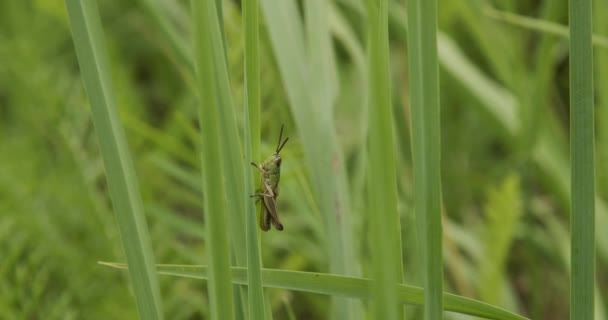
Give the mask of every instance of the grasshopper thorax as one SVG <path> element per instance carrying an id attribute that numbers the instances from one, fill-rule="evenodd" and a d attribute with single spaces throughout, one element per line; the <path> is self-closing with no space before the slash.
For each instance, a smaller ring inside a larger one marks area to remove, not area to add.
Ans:
<path id="1" fill-rule="evenodd" d="M 276 166 L 280 166 L 281 164 L 282 159 L 280 155 L 278 154 L 274 154 L 272 157 L 272 161 Z"/>
<path id="2" fill-rule="evenodd" d="M 280 155 L 278 154 L 274 154 L 269 157 L 263 162 L 263 167 L 267 172 L 271 173 L 275 173 L 275 170 L 281 166 L 282 159 Z"/>

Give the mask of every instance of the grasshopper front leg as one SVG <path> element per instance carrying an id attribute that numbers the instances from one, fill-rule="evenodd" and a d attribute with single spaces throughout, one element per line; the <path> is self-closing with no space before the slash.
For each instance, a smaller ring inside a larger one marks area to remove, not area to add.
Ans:
<path id="1" fill-rule="evenodd" d="M 251 199 L 253 197 L 258 197 L 258 200 L 265 197 L 271 197 L 273 196 L 266 193 L 260 193 L 262 192 L 258 193 L 257 193 L 250 195 Z"/>
<path id="2" fill-rule="evenodd" d="M 250 164 L 258 169 L 263 173 L 261 174 L 265 174 L 268 172 L 265 170 L 257 164 L 253 162 L 250 163 Z"/>

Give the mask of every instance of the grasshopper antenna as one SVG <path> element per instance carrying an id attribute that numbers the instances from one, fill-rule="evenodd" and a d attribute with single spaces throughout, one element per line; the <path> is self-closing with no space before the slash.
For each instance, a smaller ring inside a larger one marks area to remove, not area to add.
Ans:
<path id="1" fill-rule="evenodd" d="M 282 149 L 288 140 L 290 138 L 288 137 L 281 143 L 284 126 L 283 124 L 282 124 L 279 137 L 277 148 L 276 150 L 276 154 L 280 154 L 279 153 Z"/>

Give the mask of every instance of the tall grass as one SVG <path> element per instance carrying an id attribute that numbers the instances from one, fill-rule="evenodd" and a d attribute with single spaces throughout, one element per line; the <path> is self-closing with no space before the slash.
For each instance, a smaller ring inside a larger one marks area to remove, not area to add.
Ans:
<path id="1" fill-rule="evenodd" d="M 140 193 L 133 165 L 123 129 L 118 116 L 117 104 L 109 70 L 110 65 L 106 53 L 104 38 L 96 1 L 67 0 L 66 4 L 69 16 L 73 38 L 85 88 L 87 92 L 107 177 L 110 195 L 118 224 L 131 278 L 139 313 L 141 319 L 163 319 L 162 303 L 154 266 L 154 260 Z"/>
<path id="2" fill-rule="evenodd" d="M 333 117 L 335 100 L 337 95 L 337 72 L 331 45 L 331 35 L 329 27 L 329 5 L 326 1 L 316 0 L 304 2 L 305 22 L 300 16 L 297 1 L 291 0 L 280 1 L 262 0 L 262 11 L 277 62 L 283 85 L 286 91 L 290 109 L 297 127 L 303 148 L 306 166 L 310 174 L 314 199 L 321 213 L 323 245 L 325 254 L 329 263 L 329 271 L 336 274 L 357 275 L 360 263 L 356 258 L 353 222 L 355 216 L 351 209 L 344 157 L 338 143 Z M 336 298 L 332 317 L 341 318 L 356 319 L 361 316 L 360 305 Z"/>
<path id="3" fill-rule="evenodd" d="M 367 210 L 367 217 L 370 227 L 370 244 L 372 255 L 371 274 L 375 282 L 372 288 L 373 295 L 372 312 L 375 319 L 394 319 L 403 318 L 402 311 L 397 304 L 396 284 L 402 282 L 403 268 L 401 250 L 401 230 L 397 207 L 396 172 L 393 133 L 393 121 L 391 101 L 388 35 L 388 1 L 379 1 L 367 0 L 368 33 L 369 93 L 369 106 L 368 171 L 367 182 L 369 198 Z"/>
<path id="4" fill-rule="evenodd" d="M 414 177 L 414 204 L 424 260 L 424 269 L 425 304 L 424 313 L 425 319 L 442 319 L 443 268 L 442 231 L 440 164 L 440 127 L 439 82 L 437 50 L 437 5 L 435 0 L 415 0 L 408 2 L 408 52 L 411 114 L 412 130 L 412 150 Z"/>
<path id="5" fill-rule="evenodd" d="M 571 303 L 571 319 L 593 319 L 594 315 L 595 255 L 595 195 L 594 140 L 593 60 L 592 39 L 592 0 L 570 0 L 569 5 L 570 53 L 570 152 L 572 165 L 571 174 L 572 195 L 571 212 Z"/>
<path id="6" fill-rule="evenodd" d="M 245 64 L 246 106 L 244 110 L 244 154 L 246 159 L 260 159 L 260 80 L 259 57 L 259 23 L 258 12 L 259 4 L 258 0 L 244 0 L 243 5 L 243 23 L 245 27 L 244 39 L 245 55 Z M 250 199 L 246 199 L 248 203 L 246 213 L 246 236 L 247 256 L 249 319 L 260 320 L 266 319 L 265 303 L 262 282 L 261 268 L 262 264 L 260 254 L 258 228 L 255 205 Z M 253 178 L 253 171 L 245 172 L 245 185 L 253 192 L 255 188 Z"/>
<path id="7" fill-rule="evenodd" d="M 569 271 L 568 211 L 573 207 L 573 220 L 580 216 L 580 202 L 570 202 L 567 120 L 566 79 L 565 3 L 512 1 L 494 4 L 498 10 L 487 11 L 486 0 L 444 2 L 436 9 L 435 2 L 408 2 L 408 12 L 396 1 L 323 0 L 197 1 L 191 16 L 181 2 L 141 0 L 138 7 L 105 1 L 102 12 L 130 18 L 108 20 L 108 37 L 113 66 L 89 63 L 78 54 L 88 92 L 94 77 L 108 79 L 111 67 L 115 83 L 103 92 L 115 92 L 140 177 L 143 202 L 148 213 L 156 260 L 183 264 L 157 266 L 163 290 L 165 313 L 175 320 L 202 317 L 248 319 L 312 317 L 337 319 L 402 318 L 443 317 L 442 310 L 495 319 L 525 319 L 504 309 L 515 310 L 534 319 L 563 317 L 567 313 L 569 292 L 562 280 Z M 45 241 L 31 251 L 32 239 L 65 239 L 60 261 L 90 261 L 109 255 L 90 248 L 112 248 L 114 235 L 105 194 L 115 188 L 111 180 L 106 191 L 96 147 L 88 145 L 88 116 L 78 114 L 83 98 L 70 82 L 78 81 L 70 52 L 41 68 L 33 62 L 64 45 L 44 46 L 62 27 L 54 28 L 29 47 L 25 38 L 12 39 L 21 29 L 1 27 L 21 24 L 12 10 L 19 6 L 27 18 L 30 7 L 19 2 L 0 3 L 0 38 L 7 43 L 0 51 L 2 61 L 19 61 L 0 66 L 0 93 L 0 104 L 9 102 L 9 109 L 0 106 L 3 164 L 0 168 L 0 211 L 9 213 L 0 217 L 0 251 L 9 253 L 0 270 L 17 301 L 36 301 L 16 313 L 0 288 L 1 318 L 32 318 L 37 307 L 70 317 L 70 310 L 125 310 L 129 316 L 135 312 L 115 297 L 130 294 L 118 281 L 106 294 L 82 286 L 81 263 L 68 272 L 46 254 L 54 241 Z M 285 150 L 278 208 L 286 230 L 261 233 L 257 230 L 254 203 L 249 197 L 256 187 L 255 170 L 248 165 L 276 143 L 276 134 L 282 122 L 291 141 Z M 82 244 L 72 240 L 89 230 L 76 201 L 70 201 L 69 174 L 82 178 L 104 231 Z M 34 170 L 12 170 L 39 154 L 63 155 L 72 152 L 76 166 L 36 158 Z M 608 256 L 608 235 L 598 232 L 584 240 L 597 240 L 600 273 Z M 145 298 L 133 279 L 135 298 L 159 315 L 160 297 Z M 57 143 L 52 136 L 35 138 L 36 131 L 47 132 L 48 123 L 59 123 L 64 143 Z M 608 218 L 603 193 L 597 195 L 597 226 Z M 25 274 L 38 270 L 31 299 L 23 286 Z M 603 319 L 603 285 L 596 288 L 596 319 Z M 88 275 L 106 279 L 118 278 L 106 268 L 97 268 Z M 56 304 L 43 298 L 63 289 L 63 282 L 70 284 Z M 12 213 L 41 210 L 36 221 Z M 441 110 L 439 114 L 437 63 L 441 63 Z M 70 107 L 69 112 L 57 112 L 28 105 Z M 138 265 L 152 277 L 153 260 Z M 63 181 L 52 185 L 42 172 L 49 172 Z M 37 2 L 30 5 L 51 15 L 53 9 Z M 114 179 L 130 180 L 129 175 L 113 169 Z M 443 31 L 435 36 L 437 9 Z M 22 234 L 12 236 L 13 226 L 27 227 Z M 439 183 L 439 148 L 444 155 Z M 106 75 L 87 77 L 86 68 Z M 142 253 L 151 244 L 140 236 Z M 442 142 L 439 138 L 439 115 L 448 120 L 441 124 Z M 35 189 L 20 178 L 25 172 Z M 442 231 L 440 205 L 445 206 Z M 583 189 L 572 183 L 573 195 Z M 196 40 L 194 56 L 189 36 Z M 583 317 L 593 308 L 586 303 Z M 35 148 L 22 142 L 37 141 Z M 137 265 L 128 260 L 131 273 Z"/>
<path id="8" fill-rule="evenodd" d="M 213 1 L 193 3 L 195 34 L 195 52 L 198 80 L 197 90 L 202 102 L 200 120 L 202 133 L 205 210 L 211 259 L 209 271 L 212 317 L 233 317 L 230 273 L 228 267 L 228 240 L 225 234 L 226 225 L 230 225 L 232 230 L 243 230 L 241 212 L 247 212 L 247 255 L 250 266 L 248 273 L 250 313 L 252 317 L 264 318 L 262 284 L 272 286 L 274 273 L 265 271 L 269 278 L 261 278 L 257 238 L 251 203 L 236 205 L 222 202 L 222 195 L 246 199 L 246 193 L 238 181 L 251 188 L 252 182 L 250 175 L 244 173 L 234 114 L 224 56 L 225 45 L 217 13 L 221 11 Z M 433 318 L 433 312 L 442 312 L 441 300 L 447 297 L 436 284 L 430 284 L 425 292 L 436 299 L 422 299 L 422 290 L 418 288 L 402 296 L 403 286 L 399 286 L 402 271 L 399 222 L 397 211 L 396 167 L 393 147 L 392 128 L 385 123 L 392 123 L 388 55 L 388 2 L 368 3 L 367 15 L 369 24 L 370 54 L 369 62 L 371 111 L 370 116 L 370 134 L 368 191 L 370 195 L 369 212 L 377 210 L 382 215 L 369 215 L 374 262 L 372 266 L 374 278 L 369 287 L 363 279 L 349 278 L 354 281 L 341 289 L 324 289 L 348 279 L 335 276 L 314 275 L 304 283 L 297 272 L 278 272 L 289 285 L 282 285 L 297 290 L 311 290 L 349 297 L 368 297 L 365 292 L 371 288 L 374 314 L 379 317 L 396 318 L 400 312 L 399 302 L 420 303 L 427 300 L 426 315 Z M 354 257 L 349 251 L 350 223 L 337 224 L 333 213 L 336 199 L 342 208 L 348 205 L 344 183 L 329 182 L 334 175 L 343 176 L 330 164 L 342 159 L 335 146 L 331 121 L 331 106 L 336 92 L 334 67 L 328 40 L 328 24 L 323 14 L 323 2 L 311 2 L 306 5 L 306 38 L 286 38 L 279 33 L 274 40 L 277 51 L 284 50 L 283 46 L 290 41 L 294 47 L 309 47 L 316 82 L 305 84 L 308 77 L 298 73 L 300 66 L 281 64 L 282 71 L 292 95 L 292 101 L 298 108 L 294 112 L 300 114 L 299 127 L 308 129 L 308 149 L 311 154 L 310 166 L 316 174 L 317 196 L 323 210 L 331 259 L 330 272 L 353 273 Z M 245 128 L 245 156 L 259 155 L 257 114 L 259 107 L 258 95 L 255 11 L 245 3 L 245 22 L 249 28 L 245 40 L 246 48 L 247 110 L 251 110 L 252 120 L 245 114 L 245 121 L 251 128 Z M 513 315 L 473 301 L 447 298 L 446 309 L 495 318 L 519 318 Z M 335 315 L 357 315 L 357 306 L 338 299 Z M 302 100 L 323 107 L 315 110 L 326 113 L 319 122 L 302 104 Z M 414 120 L 414 137 L 425 137 L 439 134 L 437 128 L 431 134 L 415 126 L 418 122 Z M 414 147 L 414 155 L 427 159 L 427 150 Z M 432 246 L 441 246 L 441 237 L 428 237 Z M 310 97 L 303 88 L 314 88 L 317 95 Z M 313 145 L 324 137 L 328 137 L 326 146 Z M 439 160 L 438 151 L 431 151 L 430 159 Z M 244 256 L 239 253 L 238 244 L 235 249 L 237 263 Z M 415 181 L 425 181 L 429 179 L 423 170 L 417 170 L 424 178 Z M 221 128 L 211 123 L 210 119 L 220 119 Z M 459 307 L 452 302 L 459 301 L 472 309 Z M 183 50 L 184 46 L 175 44 L 174 50 Z M 417 33 L 420 26 L 414 26 L 411 32 Z M 413 110 L 415 120 L 421 111 Z M 409 19 L 416 24 L 422 19 Z M 435 206 L 440 203 L 437 192 Z M 269 8 L 268 17 L 275 17 Z M 432 253 L 442 252 L 435 247 Z M 438 141 L 431 146 L 440 147 Z M 437 109 L 433 119 L 438 119 Z M 436 275 L 433 279 L 442 283 Z M 335 227 L 341 232 L 332 232 Z M 409 45 L 415 49 L 420 45 Z"/>
<path id="9" fill-rule="evenodd" d="M 192 0 L 192 6 L 194 29 L 194 53 L 197 79 L 198 83 L 197 88 L 200 106 L 199 111 L 199 120 L 201 124 L 203 184 L 207 242 L 209 250 L 208 257 L 210 265 L 209 293 L 211 310 L 210 314 L 212 319 L 234 319 L 233 299 L 230 269 L 230 248 L 227 233 L 228 221 L 226 204 L 224 200 L 226 189 L 224 185 L 224 169 L 228 164 L 223 163 L 219 123 L 220 113 L 220 96 L 217 81 L 216 65 L 222 63 L 214 53 L 214 46 L 217 52 L 218 44 L 219 27 L 215 0 Z M 219 41 L 219 48 L 223 47 Z"/>
<path id="10" fill-rule="evenodd" d="M 264 286 L 270 288 L 278 288 L 320 294 L 368 300 L 375 300 L 373 289 L 375 280 L 322 273 L 305 272 L 271 269 L 262 269 Z M 491 305 L 453 294 L 443 293 L 443 298 L 446 310 L 463 314 L 498 320 L 524 320 L 529 319 Z M 159 274 L 181 277 L 207 280 L 210 276 L 209 267 L 192 265 L 158 265 Z M 424 305 L 424 288 L 406 285 L 396 285 L 396 300 L 399 304 L 414 305 Z M 246 285 L 248 281 L 248 271 L 244 268 L 233 267 L 232 272 L 232 281 L 237 284 Z M 125 270 L 126 264 L 101 262 L 102 265 Z"/>

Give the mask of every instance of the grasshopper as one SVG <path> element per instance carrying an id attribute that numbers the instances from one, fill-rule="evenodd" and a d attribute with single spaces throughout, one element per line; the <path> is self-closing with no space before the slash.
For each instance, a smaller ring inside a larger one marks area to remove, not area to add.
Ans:
<path id="1" fill-rule="evenodd" d="M 280 154 L 279 154 L 289 138 L 287 137 L 282 143 L 283 126 L 282 124 L 279 136 L 277 147 L 274 154 L 267 158 L 261 165 L 261 166 L 253 162 L 251 164 L 262 172 L 261 183 L 261 189 L 255 194 L 250 197 L 258 197 L 257 201 L 261 200 L 260 228 L 264 231 L 268 231 L 272 224 L 277 230 L 281 231 L 284 229 L 279 219 L 276 207 L 276 199 L 279 193 L 280 169 L 282 160 Z"/>

